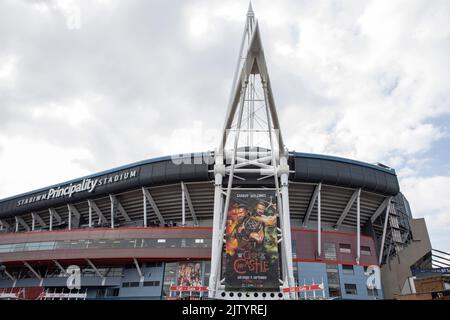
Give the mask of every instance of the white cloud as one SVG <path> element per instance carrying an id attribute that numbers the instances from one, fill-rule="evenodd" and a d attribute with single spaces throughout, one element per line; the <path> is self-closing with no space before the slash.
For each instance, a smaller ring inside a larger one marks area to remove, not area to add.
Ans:
<path id="1" fill-rule="evenodd" d="M 187 27 L 187 33 L 191 48 L 195 48 L 196 50 L 203 49 L 208 46 L 216 45 L 221 42 L 223 35 L 227 31 L 222 28 L 224 22 L 234 22 L 238 21 L 243 23 L 245 16 L 242 10 L 242 2 L 234 0 L 225 2 L 199 1 L 188 3 L 183 11 L 185 23 Z"/>
<path id="2" fill-rule="evenodd" d="M 18 57 L 14 55 L 0 55 L 0 87 L 2 87 L 10 89 L 14 87 L 16 78 L 17 72 Z"/>
<path id="3" fill-rule="evenodd" d="M 66 24 L 68 29 L 77 29 L 81 28 L 81 11 L 80 7 L 75 0 L 57 0 L 56 3 L 56 8 L 61 11 L 66 20 Z"/>
<path id="4" fill-rule="evenodd" d="M 216 129 L 207 128 L 203 122 L 199 121 L 195 121 L 192 123 L 186 124 L 179 128 L 175 128 L 172 132 L 169 137 L 156 133 L 151 135 L 147 138 L 149 142 L 152 141 L 165 141 L 165 143 L 159 146 L 159 149 L 162 154 L 169 155 L 197 152 L 204 152 L 213 149 L 220 136 L 220 130 Z M 175 153 L 174 150 L 178 150 Z"/>
<path id="5" fill-rule="evenodd" d="M 402 190 L 409 201 L 412 209 L 414 217 L 421 217 L 425 218 L 428 229 L 429 228 L 433 246 L 437 249 L 443 248 L 444 249 L 448 248 L 449 243 L 450 217 L 450 175 L 444 176 L 418 177 L 409 177 L 400 180 Z"/>
<path id="6" fill-rule="evenodd" d="M 58 181 L 62 181 L 89 174 L 90 172 L 83 167 L 83 161 L 92 160 L 92 156 L 88 149 L 80 148 L 76 148 L 70 147 L 62 148 L 45 141 L 41 141 L 37 139 L 33 139 L 32 134 L 25 137 L 10 137 L 0 136 L 0 146 L 1 148 L 0 159 L 3 170 L 0 171 L 0 194 L 7 196 L 21 193 L 53 184 Z"/>
<path id="7" fill-rule="evenodd" d="M 34 8 L 40 12 L 47 14 L 52 10 L 57 12 L 61 14 L 65 18 L 66 26 L 69 30 L 77 29 L 81 29 L 81 13 L 80 2 L 75 0 L 36 0 L 34 3 Z"/>
<path id="8" fill-rule="evenodd" d="M 81 129 L 80 125 L 81 125 L 90 119 L 92 119 L 92 114 L 91 107 L 96 104 L 96 100 L 101 98 L 94 99 L 86 101 L 80 98 L 78 98 L 63 104 L 51 103 L 47 105 L 34 105 L 30 112 L 30 116 L 36 120 L 34 121 L 60 121 L 64 122 L 68 125 Z"/>

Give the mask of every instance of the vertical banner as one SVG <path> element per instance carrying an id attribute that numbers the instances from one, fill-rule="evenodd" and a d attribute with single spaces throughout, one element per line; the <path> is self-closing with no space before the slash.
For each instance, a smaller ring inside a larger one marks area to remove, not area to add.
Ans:
<path id="1" fill-rule="evenodd" d="M 177 275 L 177 285 L 180 286 L 192 287 L 197 286 L 202 286 L 201 267 L 201 262 L 196 263 L 179 263 Z"/>
<path id="2" fill-rule="evenodd" d="M 229 209 L 227 214 L 226 237 L 226 242 L 224 256 L 223 273 L 225 280 L 225 290 L 262 291 L 279 291 L 280 261 L 278 243 L 278 215 L 276 194 L 274 190 L 257 189 L 259 190 L 232 190 Z"/>

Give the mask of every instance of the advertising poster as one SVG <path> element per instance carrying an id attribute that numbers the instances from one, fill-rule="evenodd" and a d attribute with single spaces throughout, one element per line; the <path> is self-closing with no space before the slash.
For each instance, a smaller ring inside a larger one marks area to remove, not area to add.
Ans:
<path id="1" fill-rule="evenodd" d="M 280 267 L 278 241 L 278 213 L 276 203 L 276 191 L 260 189 L 258 190 L 232 190 L 229 209 L 227 214 L 226 237 L 226 242 L 224 255 L 223 274 L 225 278 L 225 290 L 270 291 L 279 291 Z"/>
<path id="2" fill-rule="evenodd" d="M 201 276 L 201 263 L 197 262 L 198 263 L 180 263 L 178 267 L 177 278 L 177 286 L 185 286 L 190 287 L 201 286 L 202 279 Z"/>

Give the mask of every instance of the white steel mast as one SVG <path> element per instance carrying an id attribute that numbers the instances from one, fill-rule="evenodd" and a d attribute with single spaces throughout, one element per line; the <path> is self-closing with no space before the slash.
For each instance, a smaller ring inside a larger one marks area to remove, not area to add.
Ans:
<path id="1" fill-rule="evenodd" d="M 258 23 L 255 19 L 252 7 L 250 3 L 228 107 L 224 126 L 219 146 L 215 152 L 215 163 L 214 167 L 215 187 L 211 271 L 209 285 L 209 297 L 222 299 L 231 297 L 243 299 L 255 297 L 250 293 L 242 294 L 225 292 L 221 273 L 226 219 L 230 203 L 231 190 L 237 187 L 242 180 L 253 179 L 257 181 L 264 180 L 275 187 L 277 198 L 277 205 L 279 212 L 279 236 L 281 247 L 281 268 L 280 289 L 275 298 L 294 299 L 296 294 L 282 294 L 282 288 L 295 287 L 293 271 L 288 186 L 289 167 L 288 162 L 288 152 L 284 145 L 282 137 L 263 49 Z M 272 295 L 265 295 L 269 299 Z"/>

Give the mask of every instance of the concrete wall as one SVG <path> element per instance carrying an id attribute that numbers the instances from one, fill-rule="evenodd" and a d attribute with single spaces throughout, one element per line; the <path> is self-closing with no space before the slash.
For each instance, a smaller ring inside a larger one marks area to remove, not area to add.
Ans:
<path id="1" fill-rule="evenodd" d="M 413 239 L 410 244 L 401 251 L 396 256 L 392 258 L 381 268 L 382 284 L 384 291 L 384 295 L 386 299 L 394 299 L 395 295 L 400 294 L 406 280 L 412 275 L 410 267 L 417 261 L 430 251 L 432 248 L 425 221 L 422 217 L 421 219 L 412 219 L 410 223 Z"/>

